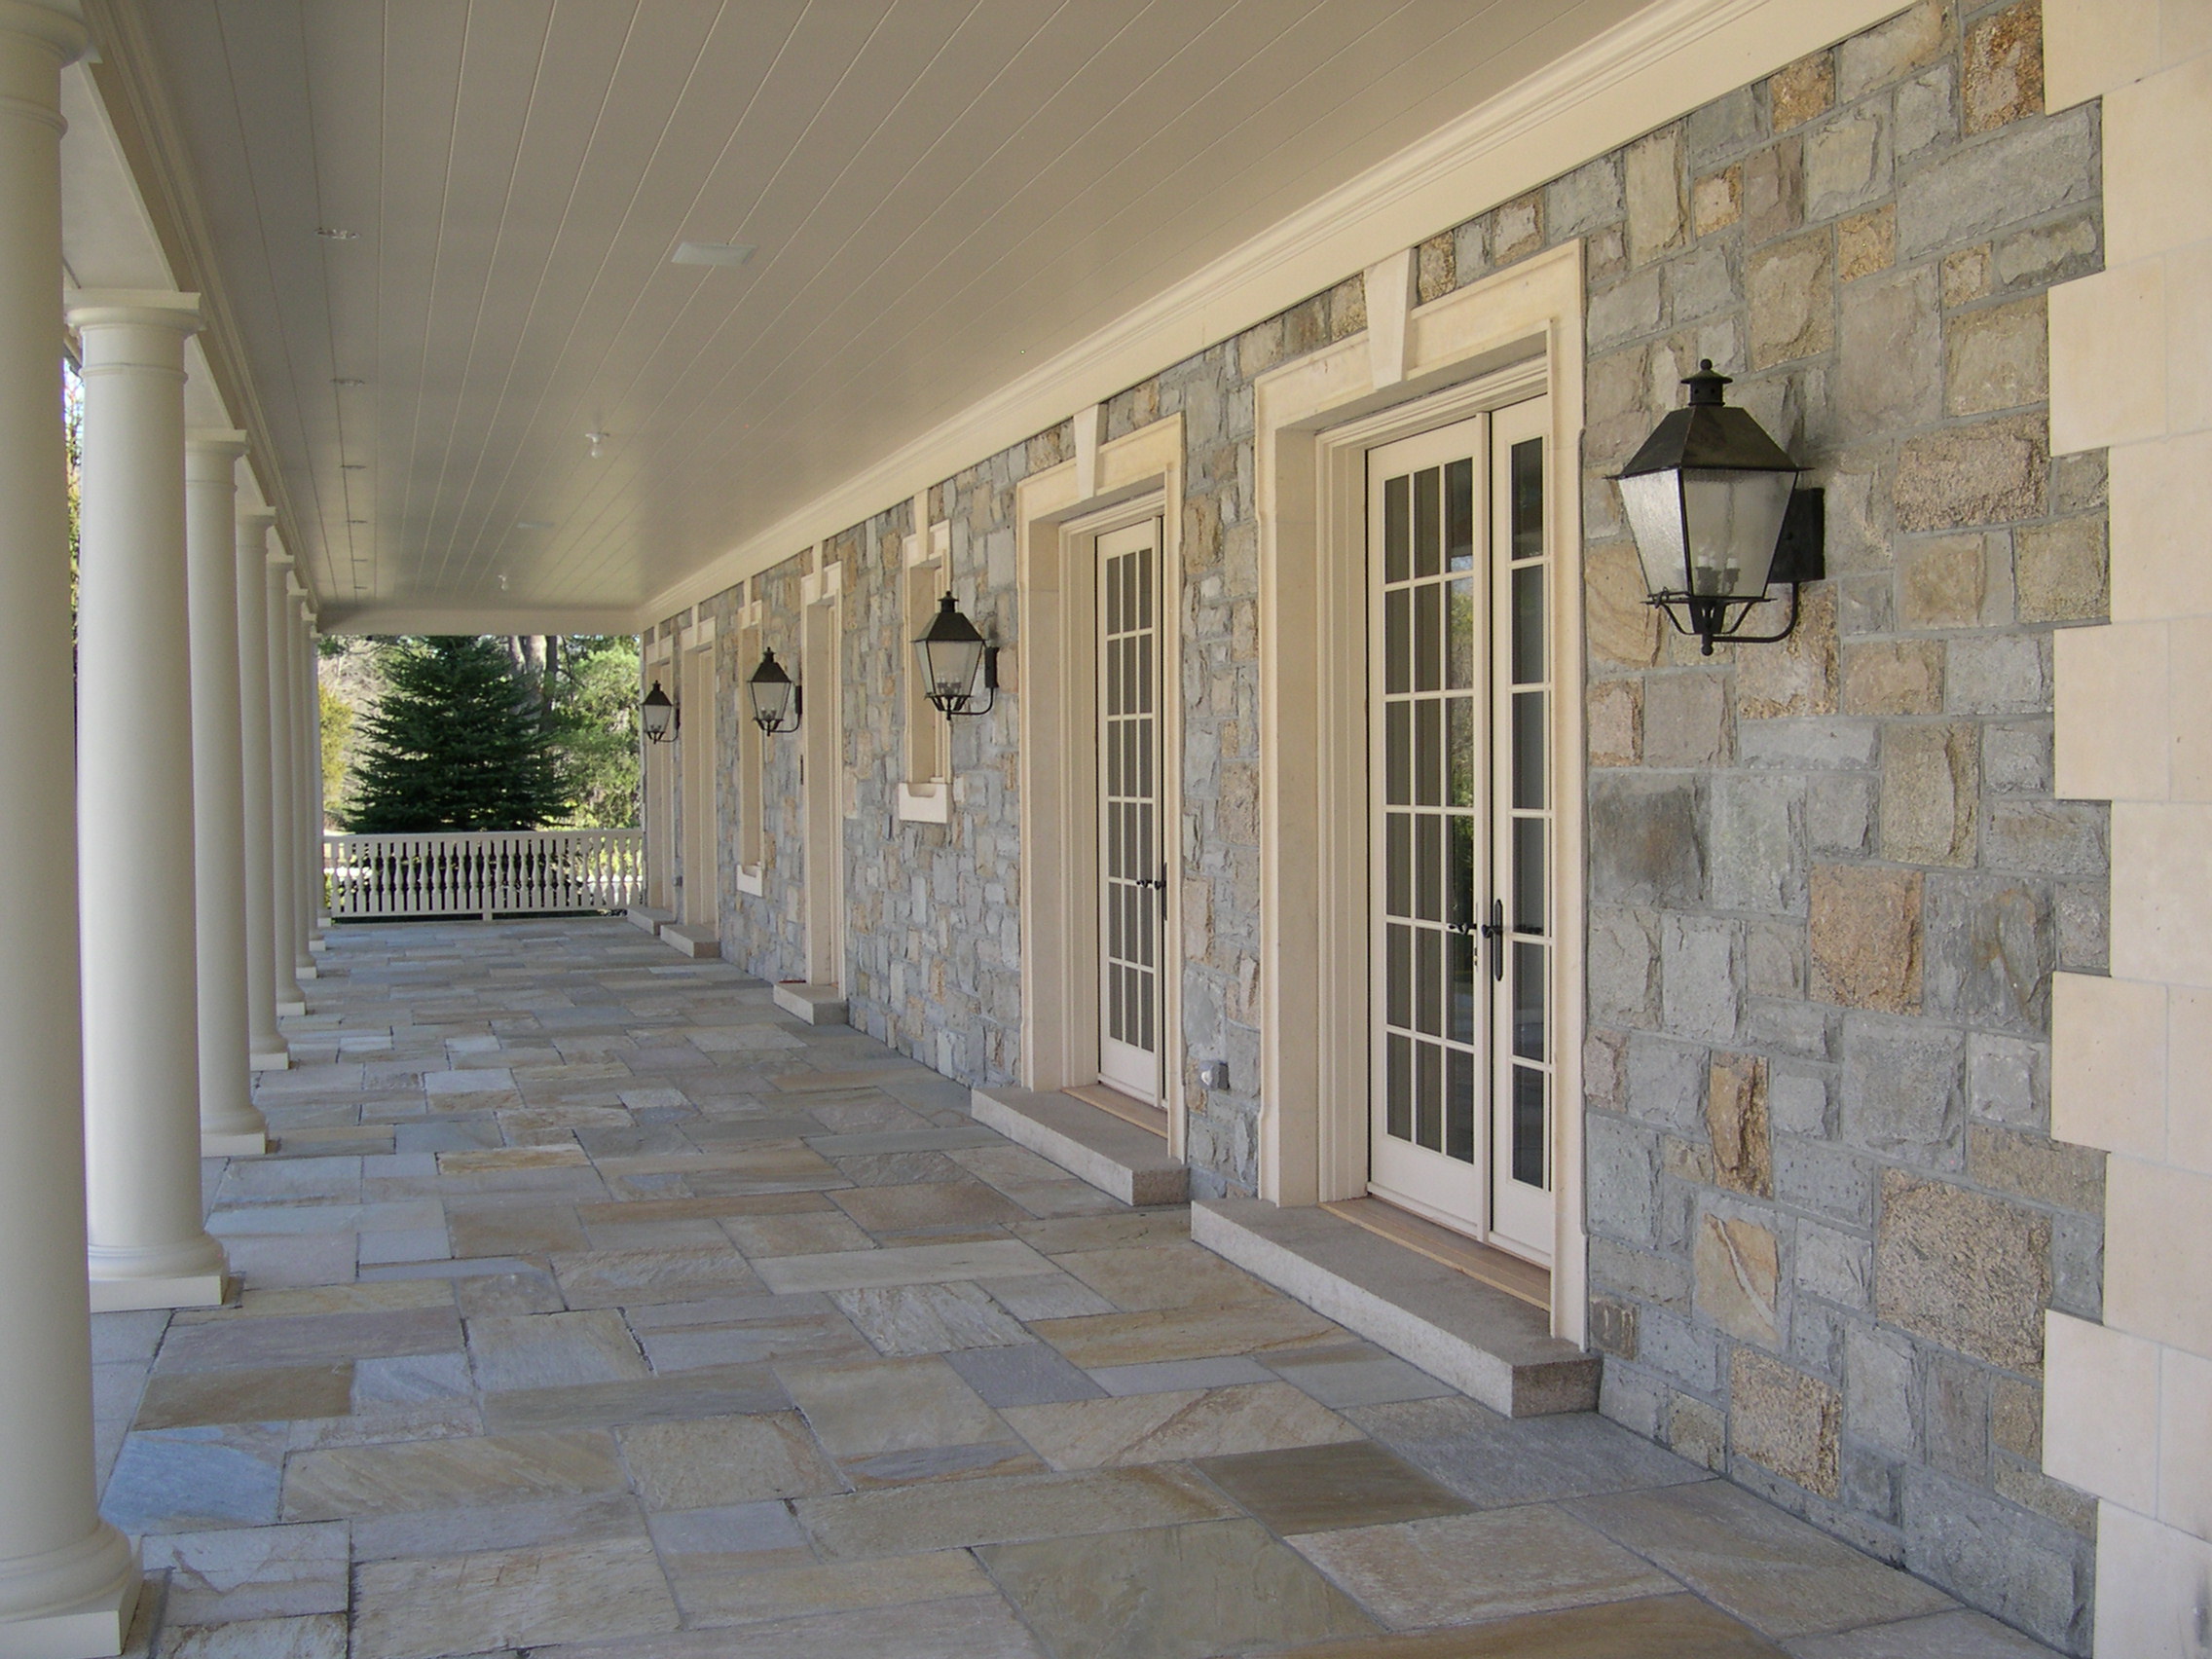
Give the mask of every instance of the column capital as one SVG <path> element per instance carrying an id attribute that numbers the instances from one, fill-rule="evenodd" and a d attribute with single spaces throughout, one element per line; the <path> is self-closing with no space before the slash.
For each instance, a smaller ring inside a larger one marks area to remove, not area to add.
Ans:
<path id="1" fill-rule="evenodd" d="M 267 562 L 273 572 L 282 573 L 290 571 L 294 563 L 293 555 L 280 544 L 267 554 Z"/>
<path id="2" fill-rule="evenodd" d="M 266 535 L 276 522 L 276 515 L 274 509 L 265 507 L 240 507 L 236 514 L 240 537 L 250 535 Z"/>
<path id="3" fill-rule="evenodd" d="M 54 52 L 59 65 L 66 65 L 84 55 L 90 43 L 89 32 L 73 0 L 0 0 L 0 33 L 25 37 Z M 41 111 L 40 115 L 60 126 L 59 112 Z"/>
<path id="4" fill-rule="evenodd" d="M 187 454 L 224 455 L 234 460 L 244 455 L 249 447 L 246 433 L 238 429 L 203 427 L 187 427 L 185 441 Z"/>
<path id="5" fill-rule="evenodd" d="M 76 289 L 67 296 L 65 316 L 69 327 L 79 331 L 116 326 L 171 328 L 181 338 L 198 332 L 202 324 L 199 293 L 154 289 Z"/>

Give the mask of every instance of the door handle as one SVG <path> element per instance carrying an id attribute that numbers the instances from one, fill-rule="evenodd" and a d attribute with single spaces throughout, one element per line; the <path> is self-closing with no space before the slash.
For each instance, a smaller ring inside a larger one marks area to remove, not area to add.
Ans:
<path id="1" fill-rule="evenodd" d="M 1504 936 L 1506 932 L 1502 900 L 1493 899 L 1491 908 L 1491 920 L 1481 929 L 1484 935 L 1491 942 L 1493 982 L 1502 981 L 1505 970 L 1505 950 Z"/>
<path id="2" fill-rule="evenodd" d="M 1156 891 L 1159 895 L 1160 912 L 1164 919 L 1166 912 L 1167 866 L 1161 865 L 1158 878 L 1138 878 L 1132 884 L 1137 887 Z"/>

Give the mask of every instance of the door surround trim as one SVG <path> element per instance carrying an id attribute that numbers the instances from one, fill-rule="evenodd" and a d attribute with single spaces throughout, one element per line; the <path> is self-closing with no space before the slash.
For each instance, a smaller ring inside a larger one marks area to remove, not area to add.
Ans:
<path id="1" fill-rule="evenodd" d="M 802 710 L 799 727 L 803 774 L 801 790 L 804 858 L 805 968 L 808 984 L 847 990 L 845 906 L 846 744 L 843 730 L 844 645 L 843 563 L 823 548 L 817 551 L 816 567 L 802 574 L 799 616 Z M 828 632 L 827 652 L 816 650 L 817 620 Z"/>
<path id="2" fill-rule="evenodd" d="M 1583 400 L 1583 246 L 1567 243 L 1409 313 L 1402 379 L 1379 386 L 1371 343 L 1361 334 L 1263 376 L 1255 384 L 1256 490 L 1260 541 L 1261 761 L 1263 996 L 1260 1151 L 1261 1197 L 1280 1204 L 1310 1204 L 1361 1197 L 1367 1180 L 1368 983 L 1330 966 L 1368 960 L 1365 460 L 1367 449 L 1542 392 L 1552 399 L 1546 499 L 1556 562 L 1551 638 L 1557 680 L 1552 786 L 1560 805 L 1553 848 L 1557 874 L 1555 1193 L 1551 1324 L 1554 1335 L 1581 1344 L 1587 1318 L 1580 1060 L 1585 1005 L 1583 809 L 1585 775 L 1580 448 Z"/>
<path id="3" fill-rule="evenodd" d="M 1161 520 L 1160 801 L 1163 836 L 1173 833 L 1159 979 L 1162 1097 L 1173 1157 L 1184 1157 L 1185 1127 L 1182 1028 L 1182 720 L 1181 717 L 1183 421 L 1176 413 L 1107 443 L 1082 445 L 1080 458 L 1031 475 L 1016 486 L 1020 739 L 1018 772 L 1021 864 L 1021 1083 L 1031 1090 L 1051 1091 L 1099 1082 L 1095 646 L 1088 644 L 1095 607 L 1095 542 L 1100 535 L 1155 516 Z"/>

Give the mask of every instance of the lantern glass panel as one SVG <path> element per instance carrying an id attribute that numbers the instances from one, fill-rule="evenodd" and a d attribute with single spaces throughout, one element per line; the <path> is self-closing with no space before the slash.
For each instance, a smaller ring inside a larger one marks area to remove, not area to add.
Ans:
<path id="1" fill-rule="evenodd" d="M 1684 524 L 1677 471 L 1672 469 L 1620 477 L 1618 483 L 1624 507 L 1640 554 L 1648 594 L 1688 592 L 1687 553 L 1684 544 Z"/>
<path id="2" fill-rule="evenodd" d="M 1695 596 L 1753 600 L 1762 597 L 1795 478 L 1794 472 L 1685 469 L 1681 474 L 1682 518 L 1687 532 L 1689 593 Z"/>
<path id="3" fill-rule="evenodd" d="M 780 726 L 786 722 L 790 714 L 795 685 L 789 679 L 753 680 L 746 682 L 755 722 Z"/>
<path id="4" fill-rule="evenodd" d="M 978 637 L 972 640 L 924 639 L 915 645 L 930 696 L 941 703 L 946 700 L 967 700 L 974 692 L 985 648 L 985 642 Z"/>

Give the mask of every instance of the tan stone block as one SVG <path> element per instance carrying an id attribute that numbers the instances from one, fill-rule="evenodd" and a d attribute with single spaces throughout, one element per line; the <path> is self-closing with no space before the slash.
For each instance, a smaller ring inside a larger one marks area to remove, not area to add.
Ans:
<path id="1" fill-rule="evenodd" d="M 1990 247 L 1987 243 L 1946 254 L 1940 265 L 1940 282 L 1943 306 L 1951 308 L 1986 298 L 1990 290 Z"/>
<path id="2" fill-rule="evenodd" d="M 1959 313 L 1950 318 L 1945 330 L 1945 410 L 1953 416 L 1970 416 L 2044 402 L 2048 394 L 2047 330 L 2045 298 L 2039 294 L 2015 302 Z"/>
<path id="3" fill-rule="evenodd" d="M 1596 682 L 1590 686 L 1586 726 L 1592 766 L 1629 766 L 1641 763 L 1641 681 L 1632 679 Z"/>
<path id="4" fill-rule="evenodd" d="M 1898 554 L 1898 618 L 1904 627 L 1936 629 L 1972 627 L 1979 621 L 1987 590 L 1986 542 L 1981 535 L 1966 535 L 1924 539 L 1906 543 Z"/>
<path id="5" fill-rule="evenodd" d="M 2110 92 L 2103 108 L 2105 231 L 2107 266 L 2118 267 L 2212 239 L 2212 191 L 2205 190 L 2202 169 L 2175 166 L 2176 157 L 2212 154 L 2212 55 L 2176 65 Z"/>
<path id="6" fill-rule="evenodd" d="M 1763 1057 L 1740 1054 L 1715 1055 L 1710 1067 L 1706 1114 L 1715 1177 L 1720 1185 L 1735 1191 L 1770 1198 L 1773 1190 L 1767 1062 Z"/>
<path id="7" fill-rule="evenodd" d="M 1743 164 L 1743 214 L 1747 239 L 1759 243 L 1796 229 L 1803 221 L 1804 202 L 1802 144 L 1792 136 L 1752 154 Z"/>
<path id="8" fill-rule="evenodd" d="M 2212 615 L 2212 562 L 2202 555 L 2202 529 L 2212 522 L 2212 431 L 2116 448 L 2109 459 L 2111 613 L 2115 621 Z"/>
<path id="9" fill-rule="evenodd" d="M 1737 1454 L 1815 1493 L 1833 1498 L 1838 1493 L 1838 1438 L 1842 1410 L 1838 1389 L 1749 1347 L 1736 1349 L 1731 1357 L 1729 1414 L 1731 1447 Z"/>
<path id="10" fill-rule="evenodd" d="M 1782 1346 L 1778 1309 L 1779 1250 L 1773 1232 L 1751 1221 L 1706 1214 L 1698 1229 L 1693 1253 L 1696 1309 L 1701 1314 L 1737 1339 L 1772 1349 Z"/>
<path id="11" fill-rule="evenodd" d="M 1589 549 L 1585 557 L 1587 637 L 1592 664 L 1645 668 L 1656 662 L 1661 620 L 1648 601 L 1640 563 L 1633 543 L 1617 542 Z"/>
<path id="12" fill-rule="evenodd" d="M 1691 214 L 1693 235 L 1702 238 L 1739 222 L 1743 204 L 1743 174 L 1740 165 L 1733 165 L 1717 172 L 1698 179 L 1692 189 Z"/>
<path id="13" fill-rule="evenodd" d="M 2050 443 L 2056 454 L 2160 438 L 2166 431 L 2166 323 L 2163 263 L 2152 258 L 2067 282 L 2049 291 Z"/>
<path id="14" fill-rule="evenodd" d="M 1542 192 L 1536 191 L 1502 204 L 1494 210 L 1491 243 L 1493 264 L 1503 265 L 1536 251 L 1543 245 Z"/>
<path id="15" fill-rule="evenodd" d="M 1936 60 L 1951 42 L 1947 9 L 1942 0 L 1919 0 L 1909 11 L 1843 42 L 1838 49 L 1838 96 L 1847 102 Z"/>
<path id="16" fill-rule="evenodd" d="M 2105 514 L 2098 513 L 2024 528 L 2015 533 L 2015 578 L 2019 618 L 2023 621 L 2075 621 L 2101 618 L 2109 608 Z"/>
<path id="17" fill-rule="evenodd" d="M 1875 210 L 1847 218 L 1837 223 L 1837 272 L 1839 280 L 1846 281 L 1890 268 L 1895 262 L 1896 212 L 1894 203 L 1888 203 Z"/>
<path id="18" fill-rule="evenodd" d="M 1938 713 L 1942 709 L 1943 648 L 1939 642 L 1917 640 L 1868 643 L 1845 646 L 1842 654 L 1843 713 L 1856 715 L 1922 715 Z"/>
<path id="19" fill-rule="evenodd" d="M 1922 986 L 1922 877 L 1916 872 L 1862 866 L 1818 866 L 1809 880 L 1811 983 L 1808 992 L 1814 1001 L 1899 1014 L 1918 1012 Z"/>
<path id="20" fill-rule="evenodd" d="M 1754 367 L 1822 354 L 1833 349 L 1835 334 L 1831 240 L 1823 229 L 1760 250 L 1752 256 L 1749 276 L 1751 356 Z"/>
<path id="21" fill-rule="evenodd" d="M 1898 863 L 1964 867 L 1974 864 L 1979 797 L 1979 732 L 1972 724 L 1897 725 L 1885 731 L 1879 818 L 1882 857 Z"/>
<path id="22" fill-rule="evenodd" d="M 2156 1507 L 2158 1363 L 2157 1346 L 2105 1325 L 2087 1322 L 2054 1310 L 2046 1316 L 2047 1359 L 2043 1424 L 2043 1468 L 2048 1475 L 2117 1502 L 2149 1512 Z"/>
<path id="23" fill-rule="evenodd" d="M 1832 715 L 1836 711 L 1837 652 L 1834 589 L 1828 584 L 1819 584 L 1803 595 L 1799 625 L 1789 639 L 1777 645 L 1764 645 L 1738 652 L 1734 680 L 1735 710 L 1738 720 Z"/>
<path id="24" fill-rule="evenodd" d="M 1898 529 L 1908 532 L 1947 530 L 2043 517 L 2046 510 L 2050 436 L 2043 416 L 2016 415 L 1911 438 L 1901 448 L 1891 493 Z"/>
<path id="25" fill-rule="evenodd" d="M 1775 73 L 1768 82 L 1772 129 L 1780 134 L 1825 112 L 1833 105 L 1835 92 L 1835 65 L 1832 52 L 1824 49 L 1801 58 Z"/>
<path id="26" fill-rule="evenodd" d="M 1994 1447 L 2037 1464 L 2042 1458 L 2043 1389 L 2036 1384 L 2002 1375 L 1995 1380 L 1992 1395 L 1991 1436 Z"/>
<path id="27" fill-rule="evenodd" d="M 2104 1156 L 2101 1152 L 2054 1141 L 2046 1137 L 1983 1124 L 1972 1124 L 1969 1129 L 1968 1173 L 1978 1184 L 2036 1201 L 2093 1215 L 2102 1214 L 2104 1203 Z"/>
<path id="28" fill-rule="evenodd" d="M 2201 988 L 2212 987 L 2212 806 L 2140 801 L 2115 801 L 2111 818 L 2111 972 L 2116 977 L 2168 982 Z"/>
<path id="29" fill-rule="evenodd" d="M 1949 1349 L 2032 1378 L 2042 1373 L 2044 1310 L 2048 1305 L 2050 1222 L 2007 1201 L 1944 1183 L 1891 1170 L 1883 1172 L 1881 1209 L 1876 1237 L 1875 1292 L 1880 1319 Z"/>
<path id="30" fill-rule="evenodd" d="M 1628 260 L 1634 267 L 1682 243 L 1685 215 L 1681 180 L 1680 135 L 1678 128 L 1669 128 L 1636 142 L 1627 152 L 1624 174 Z"/>
<path id="31" fill-rule="evenodd" d="M 2087 1540 L 2095 1538 L 2097 1500 L 2033 1470 L 2000 1458 L 1993 1466 L 1992 1488 L 2000 1496 L 2060 1524 Z"/>
<path id="32" fill-rule="evenodd" d="M 1963 98 L 1966 131 L 1970 134 L 1985 131 L 2044 110 L 2044 61 L 2041 0 L 2016 0 L 2013 5 L 1975 19 L 1966 33 L 1963 59 Z"/>
<path id="33" fill-rule="evenodd" d="M 2156 1164 L 2116 1154 L 2107 1162 L 2104 1319 L 2108 1325 L 2195 1353 L 2212 1353 L 2212 1175 Z"/>
<path id="34" fill-rule="evenodd" d="M 2060 797 L 2119 800 L 2163 800 L 2171 791 L 2170 765 L 2177 750 L 2169 710 L 2169 626 L 2163 623 L 2135 622 L 2059 631 L 2053 642 L 2055 789 Z"/>
<path id="35" fill-rule="evenodd" d="M 1447 232 L 1421 242 L 1417 251 L 1417 303 L 1427 303 L 1453 291 L 1456 284 L 1456 239 L 1453 233 Z"/>

